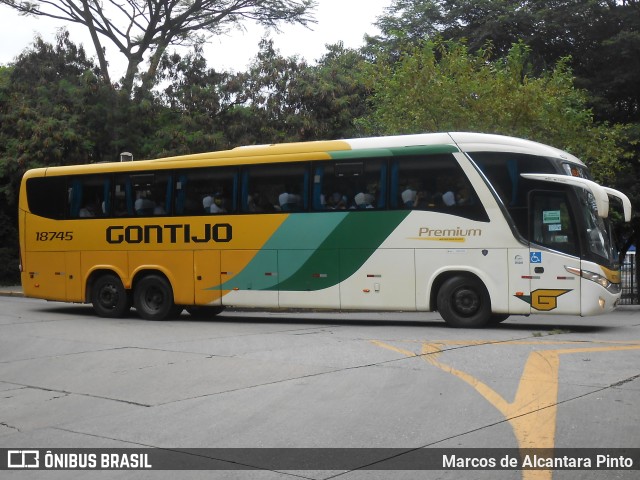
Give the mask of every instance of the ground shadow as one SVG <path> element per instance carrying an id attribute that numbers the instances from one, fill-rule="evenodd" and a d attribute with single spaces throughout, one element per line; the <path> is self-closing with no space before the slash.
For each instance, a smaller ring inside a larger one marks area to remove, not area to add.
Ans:
<path id="1" fill-rule="evenodd" d="M 312 310 L 270 310 L 236 309 L 231 308 L 212 318 L 191 317 L 185 310 L 177 319 L 165 321 L 176 321 L 196 323 L 213 323 L 220 322 L 236 324 L 288 324 L 322 326 L 337 326 L 344 325 L 353 326 L 384 327 L 391 326 L 441 328 L 447 326 L 442 319 L 425 319 L 367 318 L 367 312 L 316 311 Z M 567 333 L 599 333 L 614 330 L 615 327 L 594 324 L 586 325 L 577 325 L 566 320 L 574 317 L 552 316 L 554 317 L 536 316 L 533 322 L 530 317 L 513 316 L 503 323 L 488 326 L 481 330 L 536 332 L 547 335 Z M 98 319 L 104 321 L 118 321 L 122 319 L 109 319 L 97 317 L 91 305 L 48 304 L 44 307 L 36 310 L 48 313 Z M 123 319 L 147 322 L 137 315 L 133 308 Z M 333 313 L 337 316 L 345 313 L 358 314 L 358 318 L 329 318 Z M 404 312 L 389 312 L 390 316 L 401 316 Z"/>

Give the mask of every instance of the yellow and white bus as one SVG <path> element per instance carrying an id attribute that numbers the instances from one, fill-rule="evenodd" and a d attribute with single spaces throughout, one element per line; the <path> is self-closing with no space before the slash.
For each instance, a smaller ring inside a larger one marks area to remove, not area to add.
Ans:
<path id="1" fill-rule="evenodd" d="M 240 307 L 436 311 L 453 327 L 478 327 L 502 321 L 510 315 L 547 313 L 589 316 L 613 310 L 621 294 L 619 264 L 608 217 L 610 197 L 621 205 L 627 222 L 632 214 L 627 196 L 590 180 L 587 166 L 570 154 L 542 144 L 509 137 L 472 133 L 440 133 L 242 147 L 231 150 L 152 160 L 31 169 L 24 176 L 20 192 L 19 217 L 22 280 L 25 296 L 68 302 L 92 303 L 98 316 L 121 317 L 133 307 L 144 320 L 174 318 L 185 308 L 194 315 L 214 315 L 227 306 Z"/>

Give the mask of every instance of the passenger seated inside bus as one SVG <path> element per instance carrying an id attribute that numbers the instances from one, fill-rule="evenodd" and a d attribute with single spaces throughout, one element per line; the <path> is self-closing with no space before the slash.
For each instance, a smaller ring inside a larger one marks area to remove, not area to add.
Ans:
<path id="1" fill-rule="evenodd" d="M 134 206 L 135 211 L 137 215 L 153 215 L 156 206 L 155 202 L 148 197 L 148 193 L 144 191 L 139 191 L 136 195 L 136 200 Z"/>
<path id="2" fill-rule="evenodd" d="M 374 208 L 375 197 L 372 194 L 361 192 L 354 196 L 356 208 L 361 209 L 370 209 Z"/>
<path id="3" fill-rule="evenodd" d="M 347 209 L 348 200 L 346 196 L 338 192 L 334 192 L 334 193 L 326 198 L 325 208 L 329 210 L 343 210 Z"/>
<path id="4" fill-rule="evenodd" d="M 456 194 L 456 205 L 461 206 L 469 205 L 471 202 L 471 195 L 470 190 L 468 185 L 461 181 L 458 190 Z"/>
<path id="5" fill-rule="evenodd" d="M 294 193 L 287 193 L 291 190 L 287 190 L 289 191 L 280 194 L 278 198 L 279 207 L 281 211 L 296 211 L 301 209 L 301 197 Z"/>
<path id="6" fill-rule="evenodd" d="M 164 206 L 164 201 L 165 200 L 161 201 L 156 205 L 155 206 L 153 210 L 153 215 L 159 216 L 161 215 L 165 215 L 167 214 L 166 210 Z"/>
<path id="7" fill-rule="evenodd" d="M 258 213 L 275 211 L 274 206 L 270 203 L 265 198 L 261 193 L 256 191 L 256 192 L 250 194 L 247 199 L 246 210 L 243 211 L 254 213 Z"/>
<path id="8" fill-rule="evenodd" d="M 434 202 L 436 206 L 443 206 L 450 207 L 456 205 L 455 182 L 451 176 L 447 175 L 438 178 L 436 182 L 436 188 L 437 192 L 435 195 L 435 202 Z"/>
<path id="9" fill-rule="evenodd" d="M 84 218 L 95 217 L 96 215 L 96 209 L 94 205 L 88 204 L 87 204 L 79 210 L 78 215 L 80 218 Z"/>
<path id="10" fill-rule="evenodd" d="M 417 196 L 417 191 L 409 184 L 401 193 L 402 204 L 407 208 L 415 208 L 415 204 Z"/>
<path id="11" fill-rule="evenodd" d="M 217 214 L 220 213 L 226 213 L 225 203 L 221 193 L 217 192 L 213 195 L 208 195 L 203 198 L 202 202 L 205 213 Z"/>

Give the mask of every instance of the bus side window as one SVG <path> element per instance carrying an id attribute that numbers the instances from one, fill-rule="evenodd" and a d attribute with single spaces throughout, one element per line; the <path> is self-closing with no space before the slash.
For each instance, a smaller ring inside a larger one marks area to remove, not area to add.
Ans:
<path id="1" fill-rule="evenodd" d="M 77 176 L 69 178 L 68 209 L 70 218 L 82 218 L 103 217 L 109 214 L 111 205 L 110 179 L 102 175 L 95 175 L 93 176 Z"/>
<path id="2" fill-rule="evenodd" d="M 284 212 L 284 213 L 306 211 L 309 203 L 309 168 L 307 164 L 295 163 L 286 164 L 262 165 L 247 166 L 243 171 L 241 190 L 242 212 L 253 213 Z"/>
<path id="3" fill-rule="evenodd" d="M 529 191 L 538 188 L 536 181 L 521 177 L 521 173 L 559 173 L 550 159 L 545 157 L 533 155 L 488 151 L 490 152 L 475 152 L 469 153 L 472 159 L 489 181 L 493 189 L 511 217 L 518 231 L 522 237 L 527 237 L 529 226 L 527 204 Z"/>
<path id="4" fill-rule="evenodd" d="M 386 207 L 387 191 L 387 168 L 386 159 L 380 158 L 373 158 L 369 159 L 357 159 L 345 161 L 327 162 L 317 163 L 315 169 L 313 190 L 314 196 L 313 209 L 322 211 L 333 210 L 358 209 L 381 209 Z"/>
<path id="5" fill-rule="evenodd" d="M 67 185 L 66 177 L 57 177 L 36 177 L 28 179 L 26 183 L 27 199 L 28 205 L 30 212 L 41 217 L 60 220 L 65 218 L 68 211 L 68 204 L 69 192 Z"/>
<path id="6" fill-rule="evenodd" d="M 402 157 L 393 159 L 391 163 L 390 180 L 390 207 L 396 209 L 432 210 L 460 216 L 474 220 L 487 221 L 488 217 L 473 187 L 455 158 L 450 154 L 434 154 L 432 155 Z"/>
<path id="7" fill-rule="evenodd" d="M 196 215 L 232 213 L 236 211 L 237 183 L 237 168 L 200 168 L 181 171 L 177 175 L 174 206 L 176 215 Z"/>
<path id="8" fill-rule="evenodd" d="M 170 173 L 161 171 L 154 173 L 134 173 L 124 178 L 124 182 L 121 179 L 116 185 L 124 183 L 127 211 L 128 215 L 147 216 L 157 216 L 170 215 L 173 195 L 173 177 Z"/>

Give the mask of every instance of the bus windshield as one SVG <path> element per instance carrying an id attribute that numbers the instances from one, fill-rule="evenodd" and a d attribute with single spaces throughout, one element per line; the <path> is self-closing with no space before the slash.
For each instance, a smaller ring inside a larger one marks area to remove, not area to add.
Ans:
<path id="1" fill-rule="evenodd" d="M 575 256 L 583 257 L 610 268 L 615 268 L 618 260 L 611 222 L 599 215 L 596 199 L 588 189 L 577 186 L 561 186 L 556 183 L 539 182 L 544 178 L 533 178 L 540 174 L 559 175 L 590 180 L 587 168 L 581 165 L 561 162 L 556 159 L 542 156 L 499 152 L 476 152 L 469 154 L 490 182 L 511 219 L 517 232 L 524 240 Z M 551 219 L 558 217 L 558 223 L 554 225 Z M 535 197 L 531 197 L 532 192 L 540 192 Z M 577 198 L 577 203 L 569 198 Z"/>
<path id="2" fill-rule="evenodd" d="M 599 216 L 596 207 L 595 200 L 592 194 L 586 190 L 578 188 L 576 190 L 580 204 L 580 211 L 585 227 L 587 248 L 589 256 L 601 257 L 604 261 L 598 261 L 606 265 L 613 265 L 617 263 L 618 259 L 618 254 L 613 235 L 613 230 L 609 220 Z"/>

